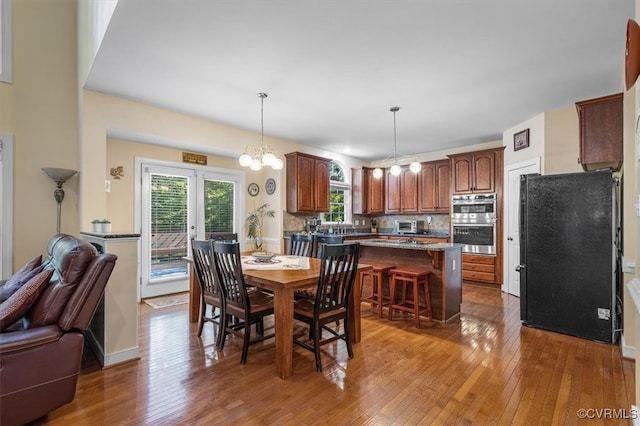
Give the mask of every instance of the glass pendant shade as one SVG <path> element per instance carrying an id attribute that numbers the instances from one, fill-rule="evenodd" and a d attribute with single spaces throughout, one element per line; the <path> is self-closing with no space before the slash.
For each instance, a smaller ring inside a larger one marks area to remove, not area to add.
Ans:
<path id="1" fill-rule="evenodd" d="M 419 173 L 421 171 L 422 167 L 420 163 L 416 161 L 415 161 L 411 163 L 409 167 L 410 171 L 414 173 L 415 174 Z"/>
<path id="2" fill-rule="evenodd" d="M 395 176 L 396 176 L 400 175 L 402 170 L 400 166 L 396 164 L 394 164 L 390 169 L 390 173 Z"/>
<path id="3" fill-rule="evenodd" d="M 383 170 L 380 168 L 378 167 L 374 169 L 372 174 L 374 178 L 378 179 L 382 178 L 383 174 Z"/>

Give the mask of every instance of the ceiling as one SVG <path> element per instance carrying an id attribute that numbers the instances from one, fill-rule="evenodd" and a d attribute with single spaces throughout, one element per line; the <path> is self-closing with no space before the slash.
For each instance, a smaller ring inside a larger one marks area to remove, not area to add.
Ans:
<path id="1" fill-rule="evenodd" d="M 544 111 L 575 106 L 575 102 L 622 91 L 627 18 L 634 18 L 634 0 L 412 0 L 269 1 L 259 0 L 119 0 L 86 84 L 88 88 L 254 131 L 260 132 L 260 91 L 269 94 L 264 101 L 264 133 L 273 136 L 370 161 L 383 160 L 394 153 L 394 119 L 389 107 L 400 106 L 396 116 L 398 157 L 500 140 L 503 131 Z"/>

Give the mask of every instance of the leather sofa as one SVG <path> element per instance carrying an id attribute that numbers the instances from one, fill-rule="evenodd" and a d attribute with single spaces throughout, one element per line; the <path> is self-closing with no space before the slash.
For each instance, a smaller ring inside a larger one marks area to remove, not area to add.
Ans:
<path id="1" fill-rule="evenodd" d="M 51 411 L 72 401 L 75 396 L 84 345 L 84 333 L 89 327 L 115 264 L 117 257 L 111 254 L 99 254 L 91 244 L 66 234 L 58 234 L 49 241 L 47 251 L 48 255 L 43 262 L 44 268 L 54 270 L 50 281 L 23 319 L 0 334 L 0 425 L 24 424 L 40 418 Z"/>

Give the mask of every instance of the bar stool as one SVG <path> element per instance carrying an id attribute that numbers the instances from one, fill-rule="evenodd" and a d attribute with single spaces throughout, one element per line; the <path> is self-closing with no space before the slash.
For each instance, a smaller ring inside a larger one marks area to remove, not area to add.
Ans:
<path id="1" fill-rule="evenodd" d="M 432 313 L 431 299 L 428 279 L 430 271 L 423 269 L 416 269 L 407 267 L 392 269 L 390 272 L 390 291 L 389 314 L 389 320 L 393 320 L 393 311 L 398 310 L 414 314 L 414 324 L 416 328 L 420 328 L 420 315 L 425 315 L 430 321 Z M 396 285 L 402 285 L 401 300 L 396 302 Z M 410 283 L 413 288 L 413 296 L 412 300 L 407 300 L 407 287 Z M 423 287 L 425 294 L 425 303 L 420 303 L 419 292 L 419 287 Z"/>
<path id="2" fill-rule="evenodd" d="M 370 297 L 361 297 L 361 301 L 367 301 L 371 303 L 371 309 L 377 304 L 379 317 L 383 317 L 382 309 L 384 304 L 384 300 L 389 298 L 384 296 L 384 292 L 382 287 L 384 276 L 389 274 L 389 271 L 396 267 L 391 264 L 389 265 L 373 265 L 372 270 L 362 271 L 360 280 L 361 294 L 364 286 L 365 278 L 368 277 L 370 285 Z"/>

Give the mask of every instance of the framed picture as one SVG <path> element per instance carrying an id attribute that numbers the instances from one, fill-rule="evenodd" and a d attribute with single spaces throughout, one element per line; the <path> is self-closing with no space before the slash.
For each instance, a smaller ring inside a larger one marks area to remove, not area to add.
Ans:
<path id="1" fill-rule="evenodd" d="M 276 185 L 275 180 L 272 178 L 268 178 L 265 183 L 265 191 L 268 195 L 272 195 L 275 193 Z"/>
<path id="2" fill-rule="evenodd" d="M 253 196 L 257 196 L 259 192 L 259 188 L 258 184 L 254 183 L 250 183 L 248 186 L 248 191 L 249 195 Z"/>
<path id="3" fill-rule="evenodd" d="M 514 151 L 516 151 L 529 147 L 529 128 L 514 134 Z"/>

